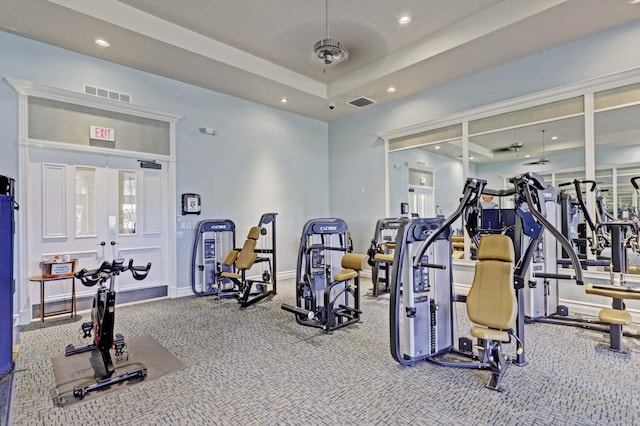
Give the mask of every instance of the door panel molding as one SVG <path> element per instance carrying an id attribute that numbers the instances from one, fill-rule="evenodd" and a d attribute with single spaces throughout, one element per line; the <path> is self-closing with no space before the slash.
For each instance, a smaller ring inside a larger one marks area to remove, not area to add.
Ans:
<path id="1" fill-rule="evenodd" d="M 51 239 L 68 238 L 66 225 L 68 214 L 66 207 L 67 200 L 66 181 L 67 183 L 66 169 L 66 165 L 42 163 L 42 213 L 41 217 L 42 221 L 42 239 Z"/>

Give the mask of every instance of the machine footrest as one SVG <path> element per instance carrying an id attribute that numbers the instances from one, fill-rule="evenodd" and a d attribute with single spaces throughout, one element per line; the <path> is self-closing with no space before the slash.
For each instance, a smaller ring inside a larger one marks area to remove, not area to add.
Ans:
<path id="1" fill-rule="evenodd" d="M 281 304 L 281 309 L 298 315 L 302 317 L 306 317 L 308 320 L 312 320 L 315 316 L 314 312 L 298 307 L 289 305 L 287 304 Z"/>

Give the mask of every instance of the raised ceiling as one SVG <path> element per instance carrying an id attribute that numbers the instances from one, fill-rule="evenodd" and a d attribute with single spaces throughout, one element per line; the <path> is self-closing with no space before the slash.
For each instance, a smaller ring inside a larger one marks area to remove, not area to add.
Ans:
<path id="1" fill-rule="evenodd" d="M 326 67 L 310 58 L 314 43 L 325 37 L 325 0 L 0 0 L 0 29 L 63 48 L 324 121 L 332 121 L 501 64 L 640 18 L 640 7 L 625 0 L 341 0 L 328 0 L 329 37 L 339 40 L 350 50 L 349 60 Z M 345 103 L 362 96 L 376 100 L 376 104 L 358 109 Z M 111 47 L 101 49 L 93 41 L 99 37 L 109 40 Z M 402 26 L 397 20 L 404 15 L 412 16 L 411 23 Z M 395 93 L 386 92 L 390 85 L 397 89 Z M 336 109 L 328 109 L 328 103 L 336 103 Z"/>

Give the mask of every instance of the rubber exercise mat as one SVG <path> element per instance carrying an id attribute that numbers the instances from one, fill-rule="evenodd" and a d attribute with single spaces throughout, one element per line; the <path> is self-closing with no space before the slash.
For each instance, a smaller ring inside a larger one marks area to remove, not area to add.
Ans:
<path id="1" fill-rule="evenodd" d="M 79 402 L 89 400 L 133 386 L 139 383 L 153 379 L 185 367 L 184 363 L 172 354 L 151 336 L 143 336 L 126 340 L 129 355 L 127 360 L 114 363 L 116 370 L 113 376 L 135 369 L 143 365 L 148 370 L 145 379 L 135 379 L 119 383 L 87 394 L 81 399 L 74 397 L 73 387 L 96 383 L 96 379 L 105 367 L 98 351 L 87 352 L 69 356 L 62 355 L 52 358 L 52 362 L 56 383 L 56 396 L 53 403 L 61 406 L 65 406 Z"/>

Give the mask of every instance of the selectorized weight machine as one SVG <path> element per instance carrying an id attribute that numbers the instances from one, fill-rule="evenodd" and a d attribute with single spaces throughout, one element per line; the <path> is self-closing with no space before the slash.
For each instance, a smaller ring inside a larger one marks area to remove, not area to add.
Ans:
<path id="1" fill-rule="evenodd" d="M 370 247 L 368 251 L 368 263 L 372 269 L 372 280 L 373 284 L 372 293 L 373 297 L 377 297 L 380 293 L 388 293 L 390 289 L 389 287 L 391 264 L 393 261 L 393 256 L 398 229 L 402 222 L 402 218 L 382 218 L 377 221 L 373 239 Z"/>
<path id="2" fill-rule="evenodd" d="M 231 297 L 236 294 L 234 286 L 230 279 L 219 279 L 218 275 L 222 272 L 231 272 L 231 267 L 224 264 L 224 258 L 235 246 L 235 225 L 233 221 L 226 219 L 222 220 L 204 220 L 199 223 L 196 233 L 192 251 L 191 284 L 193 293 L 197 296 L 217 295 L 219 297 Z"/>
<path id="3" fill-rule="evenodd" d="M 215 295 L 219 298 L 233 297 L 237 299 L 241 309 L 277 293 L 276 275 L 276 213 L 265 213 L 261 217 L 257 226 L 251 228 L 242 248 L 236 248 L 235 223 L 230 220 L 207 220 L 200 222 L 195 237 L 192 252 L 192 291 L 199 296 Z M 263 269 L 257 278 L 247 278 L 246 273 L 259 264 Z"/>
<path id="4" fill-rule="evenodd" d="M 485 188 L 486 181 L 468 178 L 459 206 L 449 218 L 405 219 L 399 229 L 391 276 L 390 331 L 391 356 L 402 365 L 412 365 L 422 361 L 429 361 L 443 366 L 491 370 L 492 374 L 487 385 L 490 389 L 501 390 L 500 383 L 503 374 L 509 363 L 525 365 L 524 312 L 524 289 L 530 264 L 542 232 L 545 228 L 567 249 L 571 247 L 562 234 L 545 219 L 544 204 L 546 186 L 539 175 L 529 173 L 511 178 L 514 188 L 510 190 L 492 190 Z M 466 230 L 478 247 L 478 262 L 473 284 L 467 296 L 455 294 L 453 288 L 451 242 L 451 225 L 464 213 Z M 481 225 L 478 217 L 480 197 L 482 193 L 497 196 L 513 196 L 521 234 L 513 239 L 501 234 L 481 237 Z M 472 336 L 478 338 L 476 346 L 468 337 L 460 337 L 456 350 L 454 339 L 455 332 L 454 313 L 454 302 L 466 302 L 468 316 L 476 324 L 471 331 Z M 500 344 L 510 342 L 513 337 L 516 342 L 516 355 L 512 358 L 505 357 Z M 574 279 L 582 285 L 582 276 L 577 257 L 572 251 L 574 265 L 578 265 Z"/>
<path id="5" fill-rule="evenodd" d="M 359 273 L 366 262 L 366 256 L 360 254 L 348 253 L 349 243 L 347 224 L 341 219 L 314 219 L 307 222 L 303 228 L 298 254 L 296 277 L 296 306 L 282 304 L 281 309 L 295 314 L 296 321 L 301 325 L 320 328 L 328 332 L 360 321 L 360 281 Z"/>

